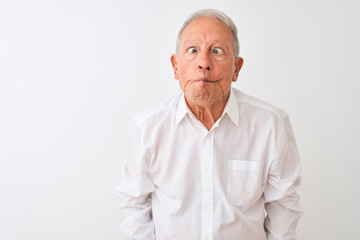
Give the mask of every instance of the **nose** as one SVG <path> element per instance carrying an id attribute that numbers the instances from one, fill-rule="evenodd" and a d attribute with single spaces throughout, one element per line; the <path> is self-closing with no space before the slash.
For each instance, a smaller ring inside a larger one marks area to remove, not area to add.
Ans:
<path id="1" fill-rule="evenodd" d="M 207 70 L 210 71 L 212 67 L 211 68 L 211 63 L 210 54 L 206 52 L 204 52 L 198 55 L 198 67 L 203 70 Z"/>

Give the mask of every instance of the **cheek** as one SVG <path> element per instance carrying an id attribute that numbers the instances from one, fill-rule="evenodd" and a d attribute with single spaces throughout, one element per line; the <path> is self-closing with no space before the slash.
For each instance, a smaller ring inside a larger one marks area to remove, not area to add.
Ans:
<path id="1" fill-rule="evenodd" d="M 183 58 L 182 58 L 178 65 L 178 69 L 179 75 L 186 76 L 190 74 L 192 74 L 193 70 L 193 63 L 194 65 L 193 61 Z"/>
<path id="2" fill-rule="evenodd" d="M 226 70 L 228 77 L 228 78 L 232 80 L 235 75 L 235 71 L 236 69 L 234 65 L 235 64 L 231 64 L 227 66 Z"/>
<path id="3" fill-rule="evenodd" d="M 185 87 L 186 87 L 187 81 L 184 80 L 184 78 L 180 78 L 179 81 L 180 88 L 184 91 Z"/>

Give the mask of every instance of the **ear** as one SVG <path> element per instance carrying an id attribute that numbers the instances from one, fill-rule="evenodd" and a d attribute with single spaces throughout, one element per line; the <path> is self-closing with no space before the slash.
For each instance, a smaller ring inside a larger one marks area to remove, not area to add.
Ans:
<path id="1" fill-rule="evenodd" d="M 178 77 L 177 70 L 178 70 L 177 66 L 178 62 L 177 63 L 177 58 L 176 54 L 172 54 L 174 55 L 171 55 L 171 62 L 174 73 L 174 78 L 177 79 L 178 79 Z"/>
<path id="2" fill-rule="evenodd" d="M 234 75 L 232 81 L 235 82 L 237 81 L 238 76 L 239 72 L 243 65 L 244 60 L 242 59 L 244 58 L 238 57 L 235 60 L 235 70 Z"/>

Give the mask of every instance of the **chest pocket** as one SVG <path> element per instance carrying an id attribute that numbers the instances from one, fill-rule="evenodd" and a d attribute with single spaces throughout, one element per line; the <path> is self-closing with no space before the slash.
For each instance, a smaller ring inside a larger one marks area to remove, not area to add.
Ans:
<path id="1" fill-rule="evenodd" d="M 249 206 L 253 204 L 261 197 L 263 190 L 262 184 L 263 174 L 263 162 L 242 160 L 228 160 L 228 176 L 227 191 L 228 197 L 231 202 L 236 205 L 245 206 Z"/>

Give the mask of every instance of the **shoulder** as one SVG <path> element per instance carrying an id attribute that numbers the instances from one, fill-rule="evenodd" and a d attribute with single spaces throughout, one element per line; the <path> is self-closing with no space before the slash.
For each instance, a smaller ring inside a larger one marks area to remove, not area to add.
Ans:
<path id="1" fill-rule="evenodd" d="M 247 94 L 235 88 L 232 88 L 233 92 L 235 95 L 239 104 L 240 112 L 244 109 L 249 110 L 253 113 L 263 113 L 261 114 L 272 116 L 280 120 L 282 120 L 286 118 L 287 117 L 287 113 L 283 110 L 265 101 L 255 97 Z"/>
<path id="2" fill-rule="evenodd" d="M 162 121 L 165 119 L 169 119 L 167 118 L 175 117 L 178 103 L 182 94 L 181 93 L 177 93 L 167 98 L 160 103 L 154 106 L 148 107 L 144 109 L 138 113 L 133 117 L 134 122 L 138 125 L 141 126 L 148 123 L 152 123 L 156 125 L 156 123 L 164 122 Z"/>

